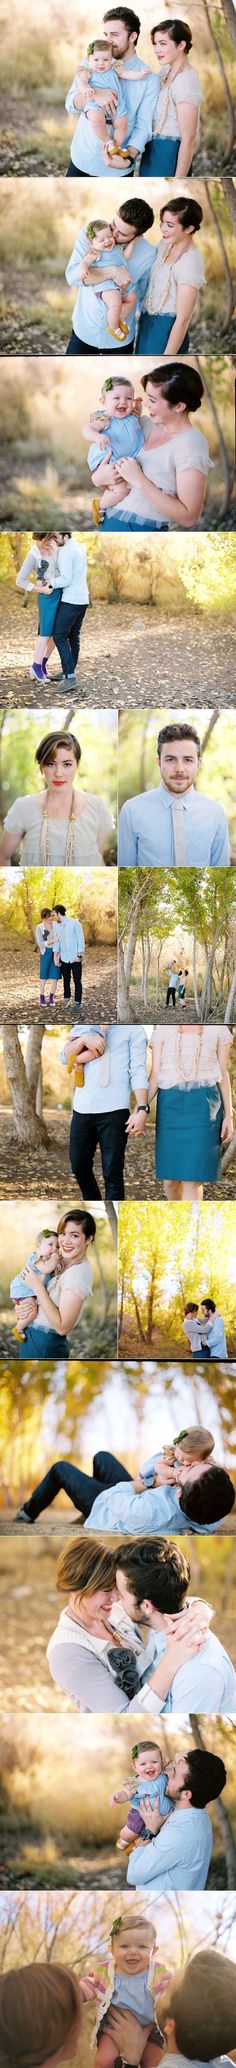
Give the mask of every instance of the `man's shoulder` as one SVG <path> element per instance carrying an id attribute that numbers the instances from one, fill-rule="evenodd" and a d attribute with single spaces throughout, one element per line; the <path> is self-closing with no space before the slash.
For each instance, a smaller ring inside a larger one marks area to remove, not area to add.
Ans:
<path id="1" fill-rule="evenodd" d="M 226 816 L 223 805 L 216 799 L 214 799 L 194 789 L 194 805 L 199 814 L 199 818 L 203 807 L 207 810 L 209 818 L 213 822 L 217 823 L 218 821 L 223 822 Z"/>
<path id="2" fill-rule="evenodd" d="M 126 801 L 127 806 L 131 812 L 135 823 L 138 823 L 141 816 L 142 824 L 145 817 L 148 821 L 150 806 L 153 801 L 157 802 L 159 786 L 156 786 L 155 788 L 136 794 Z"/>

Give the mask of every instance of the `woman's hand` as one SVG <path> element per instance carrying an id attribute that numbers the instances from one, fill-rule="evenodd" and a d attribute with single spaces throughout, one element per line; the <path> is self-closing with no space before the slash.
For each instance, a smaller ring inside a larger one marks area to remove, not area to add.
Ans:
<path id="1" fill-rule="evenodd" d="M 234 1133 L 234 1127 L 233 1120 L 232 1116 L 227 1117 L 225 1114 L 222 1125 L 221 1136 L 221 1142 L 227 1145 L 232 1141 Z"/>
<path id="2" fill-rule="evenodd" d="M 129 1120 L 126 1124 L 126 1135 L 141 1135 L 144 1131 L 146 1123 L 147 1113 L 147 1109 L 139 1111 L 137 1107 L 130 1116 Z"/>
<path id="3" fill-rule="evenodd" d="M 120 462 L 116 463 L 118 478 L 122 472 L 122 478 L 127 482 L 128 486 L 136 486 L 140 488 L 140 483 L 143 482 L 143 478 L 140 467 L 135 459 L 121 456 Z"/>
<path id="4" fill-rule="evenodd" d="M 25 1266 L 24 1271 L 24 1278 L 26 1285 L 28 1285 L 34 1294 L 36 1299 L 38 1296 L 38 1275 L 31 1265 L 29 1266 Z"/>
<path id="5" fill-rule="evenodd" d="M 36 1298 L 30 1298 L 21 1300 L 17 1303 L 15 1303 L 15 1313 L 17 1326 L 24 1330 L 36 1318 L 37 1308 L 38 1304 Z"/>

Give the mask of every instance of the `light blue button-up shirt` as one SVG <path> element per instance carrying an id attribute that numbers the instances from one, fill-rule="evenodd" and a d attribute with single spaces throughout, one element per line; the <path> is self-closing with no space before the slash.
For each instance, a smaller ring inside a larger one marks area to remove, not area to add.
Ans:
<path id="1" fill-rule="evenodd" d="M 175 856 L 172 817 L 172 806 L 176 801 L 175 794 L 171 795 L 161 779 L 159 786 L 131 799 L 122 807 L 120 818 L 118 861 L 121 867 L 146 866 L 175 866 Z M 181 799 L 184 812 L 186 847 L 186 866 L 229 866 L 230 852 L 227 822 L 223 807 L 211 798 L 205 797 L 192 786 Z"/>
<path id="2" fill-rule="evenodd" d="M 151 138 L 153 130 L 153 122 L 160 91 L 160 80 L 159 75 L 150 69 L 147 76 L 144 75 L 143 61 L 138 56 L 135 51 L 130 59 L 124 61 L 126 75 L 135 73 L 135 77 L 121 75 L 121 81 L 127 115 L 127 127 L 126 146 L 130 144 L 132 152 L 136 152 L 138 156 L 142 155 L 147 141 Z"/>
<path id="3" fill-rule="evenodd" d="M 145 1887 L 151 1884 L 153 1892 L 161 1893 L 174 1888 L 180 1890 L 205 1889 L 212 1850 L 212 1829 L 210 1819 L 205 1809 L 196 1809 L 191 1806 L 185 1809 L 176 1807 L 173 1814 L 164 1827 L 150 1842 L 138 1847 L 131 1856 L 128 1867 L 127 1878 L 128 1884 L 135 1887 Z M 148 1794 L 148 1788 L 143 1792 Z"/>
<path id="4" fill-rule="evenodd" d="M 103 350 L 114 348 L 114 352 L 122 350 L 119 341 L 111 337 L 108 325 L 108 309 L 99 297 L 95 287 L 86 285 L 80 280 L 79 273 L 80 265 L 85 256 L 89 255 L 93 263 L 93 247 L 84 230 L 78 234 L 66 271 L 66 279 L 69 286 L 78 286 L 78 293 L 73 314 L 73 328 L 77 336 L 83 341 L 92 345 L 94 349 Z M 142 307 L 147 288 L 149 275 L 155 254 L 155 248 L 142 236 L 135 239 L 131 254 L 127 259 L 125 247 L 114 243 L 111 252 L 104 250 L 96 264 L 98 273 L 97 286 L 99 291 L 99 269 L 109 266 L 109 260 L 121 267 L 121 284 L 122 286 L 122 268 L 127 265 L 132 284 L 136 289 L 136 300 L 132 312 L 127 312 L 128 342 L 134 339 L 137 309 Z M 101 284 L 101 288 L 106 286 L 105 280 Z"/>
<path id="5" fill-rule="evenodd" d="M 147 1035 L 144 1027 L 109 1026 L 106 1036 L 106 1045 L 109 1055 L 109 1079 L 105 1086 L 101 1079 L 101 1056 L 84 1065 L 84 1087 L 75 1086 L 74 1109 L 82 1113 L 87 1112 L 98 1113 L 129 1109 L 131 1089 L 135 1092 L 148 1089 L 147 1057 Z M 86 1034 L 95 1032 L 92 1027 L 87 1024 L 83 1030 Z M 73 1033 L 81 1035 L 81 1025 L 73 1029 Z"/>
<path id="6" fill-rule="evenodd" d="M 83 930 L 80 922 L 75 918 L 67 916 L 53 925 L 53 942 L 55 954 L 60 953 L 62 962 L 73 962 L 78 958 L 82 957 L 85 946 Z"/>
<path id="7" fill-rule="evenodd" d="M 110 177 L 110 167 L 104 162 L 102 142 L 96 136 L 84 111 L 79 112 L 75 107 L 75 96 L 78 91 L 78 77 L 76 74 L 66 98 L 66 110 L 71 116 L 74 112 L 77 117 L 77 124 L 71 147 L 71 158 L 77 169 L 87 173 L 94 177 Z M 88 90 L 90 86 L 96 87 L 99 101 L 99 88 L 111 88 L 116 95 L 116 119 L 126 115 L 126 107 L 122 83 L 115 66 L 111 65 L 109 69 L 103 72 L 88 73 Z M 112 128 L 108 122 L 107 133 L 108 142 L 112 135 Z M 127 165 L 124 160 L 124 173 L 127 172 Z"/>
<path id="8" fill-rule="evenodd" d="M 214 1634 L 210 1632 L 203 1650 L 178 1669 L 173 1678 L 172 1686 L 164 1702 L 150 1685 L 153 1674 L 165 1653 L 167 1640 L 166 1632 L 151 1632 L 155 1638 L 155 1650 L 143 1679 L 142 1688 L 129 1707 L 139 1712 L 140 1707 L 146 1714 L 155 1713 L 188 1715 L 194 1712 L 211 1715 L 236 1713 L 236 1674 L 230 1659 L 221 1643 Z"/>
<path id="9" fill-rule="evenodd" d="M 119 1483 L 98 1496 L 84 1527 L 93 1531 L 100 1530 L 112 1534 L 137 1535 L 177 1534 L 193 1532 L 204 1535 L 218 1532 L 219 1522 L 203 1526 L 188 1520 L 187 1515 L 182 1512 L 174 1487 L 169 1485 L 165 1487 L 148 1489 L 139 1495 L 135 1494 L 132 1483 Z"/>
<path id="10" fill-rule="evenodd" d="M 165 2068 L 206 2068 L 206 2061 L 202 2062 L 194 2058 L 194 2062 L 180 2053 L 172 2055 L 167 2051 L 164 2056 L 165 2064 Z M 208 2062 L 208 2068 L 232 2068 L 232 2062 L 229 2057 L 222 2055 Z"/>
<path id="11" fill-rule="evenodd" d="M 205 1334 L 205 1330 L 204 1319 L 202 1328 L 200 1331 L 200 1339 L 204 1346 L 204 1341 L 210 1350 L 210 1355 L 213 1360 L 218 1359 L 222 1360 L 228 1357 L 227 1347 L 223 1317 L 217 1312 L 212 1318 Z"/>

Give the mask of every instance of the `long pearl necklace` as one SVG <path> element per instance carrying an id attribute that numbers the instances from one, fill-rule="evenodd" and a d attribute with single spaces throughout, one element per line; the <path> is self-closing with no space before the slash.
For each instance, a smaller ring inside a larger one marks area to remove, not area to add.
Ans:
<path id="1" fill-rule="evenodd" d="M 196 1081 L 202 1045 L 202 1031 L 197 1035 L 193 1060 L 192 1068 L 185 1070 L 182 1051 L 183 1035 L 183 1029 L 180 1027 L 176 1040 L 177 1070 L 179 1078 L 181 1082 L 191 1084 Z"/>
<path id="2" fill-rule="evenodd" d="M 73 865 L 74 857 L 74 832 L 76 815 L 74 789 L 72 789 L 72 793 L 70 809 L 67 825 L 66 844 L 65 854 L 63 866 L 68 866 Z M 40 848 L 41 850 L 41 860 L 46 868 L 51 865 L 51 860 L 49 848 L 49 818 L 47 797 L 43 811 Z"/>

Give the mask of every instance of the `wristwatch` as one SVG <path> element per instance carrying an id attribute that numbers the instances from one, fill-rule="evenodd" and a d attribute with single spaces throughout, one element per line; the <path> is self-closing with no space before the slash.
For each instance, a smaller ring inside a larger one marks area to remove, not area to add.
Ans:
<path id="1" fill-rule="evenodd" d="M 138 1105 L 136 1110 L 139 1112 L 139 1111 L 144 1112 L 148 1114 L 150 1111 L 150 1107 L 149 1103 L 145 1104 L 147 1105 L 141 1104 Z"/>

